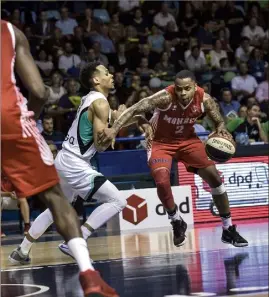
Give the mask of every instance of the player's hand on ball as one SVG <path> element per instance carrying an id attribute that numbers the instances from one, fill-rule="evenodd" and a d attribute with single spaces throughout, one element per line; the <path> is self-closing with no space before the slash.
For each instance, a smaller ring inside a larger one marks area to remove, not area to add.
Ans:
<path id="1" fill-rule="evenodd" d="M 232 138 L 232 136 L 227 130 L 224 124 L 223 122 L 223 124 L 219 125 L 216 130 L 217 134 L 223 137 L 227 137 L 228 139 Z"/>

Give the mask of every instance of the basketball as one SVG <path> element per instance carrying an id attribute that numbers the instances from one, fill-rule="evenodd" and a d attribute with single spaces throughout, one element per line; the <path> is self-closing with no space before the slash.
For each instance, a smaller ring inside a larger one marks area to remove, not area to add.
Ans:
<path id="1" fill-rule="evenodd" d="M 215 133 L 215 134 L 211 135 L 206 142 L 205 148 L 208 156 L 211 160 L 222 163 L 226 162 L 234 156 L 236 150 L 235 143 L 227 138 L 226 138 Z"/>

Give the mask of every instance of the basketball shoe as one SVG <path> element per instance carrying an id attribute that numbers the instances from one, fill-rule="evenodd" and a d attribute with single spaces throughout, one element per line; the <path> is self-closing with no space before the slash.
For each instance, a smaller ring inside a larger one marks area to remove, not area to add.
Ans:
<path id="1" fill-rule="evenodd" d="M 174 236 L 173 239 L 174 245 L 178 247 L 184 245 L 186 238 L 186 237 L 185 233 L 187 229 L 187 225 L 185 221 L 182 219 L 179 220 L 171 221 L 171 224 L 173 228 L 173 232 Z"/>
<path id="2" fill-rule="evenodd" d="M 59 243 L 58 247 L 60 251 L 66 255 L 67 255 L 73 258 L 74 259 L 72 252 L 70 251 L 68 245 L 64 242 L 60 244 Z M 90 258 L 92 264 L 95 262 Z"/>
<path id="3" fill-rule="evenodd" d="M 27 265 L 31 263 L 31 259 L 29 258 L 29 254 L 26 255 L 22 253 L 21 249 L 22 248 L 18 247 L 16 249 L 12 251 L 12 252 L 9 256 L 9 261 L 14 265 Z"/>
<path id="4" fill-rule="evenodd" d="M 223 243 L 226 243 L 231 244 L 236 247 L 243 247 L 248 246 L 248 242 L 236 231 L 236 225 L 232 225 L 226 230 L 227 229 L 223 229 L 222 237 L 221 239 Z"/>
<path id="5" fill-rule="evenodd" d="M 119 296 L 116 291 L 107 284 L 101 277 L 98 271 L 90 270 L 88 270 L 84 272 L 81 272 L 79 278 L 85 297 L 119 297 Z"/>

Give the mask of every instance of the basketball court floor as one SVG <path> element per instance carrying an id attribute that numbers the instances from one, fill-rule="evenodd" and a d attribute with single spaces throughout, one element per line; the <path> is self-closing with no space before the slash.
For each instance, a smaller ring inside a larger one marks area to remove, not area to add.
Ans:
<path id="1" fill-rule="evenodd" d="M 249 240 L 249 246 L 244 248 L 236 248 L 221 242 L 221 225 L 208 225 L 196 226 L 188 231 L 186 244 L 178 249 L 172 245 L 172 231 L 165 229 L 149 230 L 134 234 L 129 233 L 121 234 L 104 234 L 104 230 L 88 240 L 91 255 L 95 262 L 95 268 L 99 270 L 106 281 L 117 290 L 121 297 L 162 297 L 205 296 L 263 297 L 268 296 L 268 220 L 262 220 L 254 221 L 250 220 L 246 222 L 238 222 L 240 233 Z M 24 297 L 28 296 L 53 297 L 83 297 L 78 280 L 78 268 L 72 259 L 64 255 L 57 249 L 57 245 L 61 242 L 58 236 L 46 234 L 33 248 L 31 252 L 32 262 L 31 266 L 10 266 L 7 260 L 8 255 L 20 242 L 22 238 L 9 236 L 2 241 L 1 254 L 1 272 L 2 290 L 1 297 Z"/>

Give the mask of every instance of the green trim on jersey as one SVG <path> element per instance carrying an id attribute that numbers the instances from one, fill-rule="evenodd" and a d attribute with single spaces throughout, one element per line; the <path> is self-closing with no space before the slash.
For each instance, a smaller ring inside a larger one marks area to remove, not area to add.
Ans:
<path id="1" fill-rule="evenodd" d="M 86 109 L 81 115 L 79 121 L 79 132 L 80 138 L 82 141 L 84 145 L 86 145 L 93 140 L 93 125 L 89 119 L 88 118 L 88 114 Z"/>

